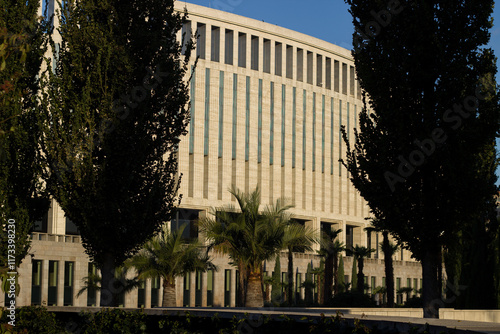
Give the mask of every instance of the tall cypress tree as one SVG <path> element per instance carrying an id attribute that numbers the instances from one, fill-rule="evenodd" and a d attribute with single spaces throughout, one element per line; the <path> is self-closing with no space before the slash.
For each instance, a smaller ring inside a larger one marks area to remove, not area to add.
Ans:
<path id="1" fill-rule="evenodd" d="M 6 271 L 15 272 L 15 267 L 19 266 L 29 250 L 30 242 L 28 235 L 35 221 L 41 219 L 43 214 L 48 208 L 49 203 L 40 179 L 41 174 L 39 148 L 40 129 L 37 124 L 39 83 L 38 77 L 46 48 L 47 40 L 44 34 L 47 28 L 45 21 L 38 17 L 39 1 L 0 1 L 0 198 L 0 274 L 4 279 Z M 13 232 L 15 244 L 9 243 L 8 231 Z M 11 261 L 14 254 L 15 261 Z"/>
<path id="2" fill-rule="evenodd" d="M 127 1 L 119 0 L 83 0 L 66 2 L 59 14 L 60 25 L 58 35 L 53 40 L 53 50 L 59 50 L 56 69 L 48 72 L 44 87 L 44 133 L 42 146 L 47 172 L 44 176 L 48 188 L 67 215 L 79 228 L 86 252 L 101 270 L 102 280 L 100 306 L 117 306 L 119 292 L 112 287 L 114 268 L 136 252 L 145 241 L 161 228 L 161 224 L 170 219 L 178 198 L 179 177 L 177 167 L 177 146 L 186 129 L 189 119 L 188 104 L 188 62 L 192 47 L 191 36 L 183 36 L 188 40 L 184 58 L 181 54 L 182 46 L 176 38 L 187 16 L 174 11 L 174 0 Z"/>
<path id="3" fill-rule="evenodd" d="M 438 308 L 442 303 L 438 280 L 442 249 L 453 239 L 453 232 L 476 215 L 484 202 L 495 195 L 496 189 L 491 177 L 483 177 L 480 155 L 491 147 L 499 130 L 499 101 L 495 83 L 496 65 L 492 50 L 482 48 L 489 42 L 493 1 L 468 0 L 464 1 L 436 0 L 389 2 L 382 0 L 345 0 L 349 4 L 355 28 L 353 53 L 358 78 L 364 93 L 365 108 L 360 115 L 360 126 L 355 145 L 348 151 L 345 163 L 351 175 L 352 182 L 367 202 L 381 229 L 387 230 L 422 263 L 424 317 L 438 317 Z"/>

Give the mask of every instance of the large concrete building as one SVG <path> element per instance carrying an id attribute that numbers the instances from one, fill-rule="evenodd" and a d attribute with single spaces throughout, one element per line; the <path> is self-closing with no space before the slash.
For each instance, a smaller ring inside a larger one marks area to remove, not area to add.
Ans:
<path id="1" fill-rule="evenodd" d="M 365 231 L 370 210 L 350 182 L 348 174 L 338 160 L 344 156 L 346 148 L 341 136 L 341 126 L 345 126 L 348 136 L 352 139 L 362 105 L 361 94 L 350 51 L 315 38 L 274 25 L 217 10 L 178 1 L 175 6 L 180 10 L 188 9 L 189 21 L 178 34 L 197 32 L 196 53 L 199 59 L 191 84 L 191 118 L 188 135 L 182 139 L 179 149 L 179 167 L 183 177 L 180 190 L 183 196 L 177 215 L 171 223 L 173 229 L 186 222 L 191 227 L 184 232 L 196 236 L 195 222 L 200 217 L 207 215 L 210 208 L 234 203 L 228 190 L 231 184 L 246 192 L 260 187 L 263 205 L 275 202 L 279 198 L 286 198 L 295 205 L 291 211 L 296 220 L 316 229 L 329 228 L 343 229 L 339 239 L 348 246 L 362 245 L 377 249 L 365 263 L 365 271 L 370 289 L 384 285 L 383 255 L 378 245 L 383 240 L 377 233 Z M 19 269 L 21 290 L 16 304 L 67 305 L 82 306 L 95 305 L 100 293 L 91 291 L 76 295 L 89 271 L 96 271 L 84 252 L 77 228 L 68 220 L 56 202 L 52 201 L 47 217 L 37 225 L 32 235 L 31 255 L 26 258 Z M 237 269 L 229 265 L 227 256 L 213 254 L 214 262 L 219 268 L 217 272 L 193 273 L 177 280 L 177 306 L 235 306 Z M 416 289 L 421 288 L 421 267 L 406 251 L 399 251 L 394 257 L 396 288 L 410 286 Z M 126 307 L 152 307 L 161 305 L 162 288 L 160 280 L 147 280 L 142 287 L 127 294 L 123 302 Z M 305 296 L 299 283 L 305 280 L 307 265 L 319 266 L 319 257 L 312 253 L 295 254 L 294 270 L 297 283 L 295 289 L 298 296 Z M 351 282 L 352 257 L 344 255 L 346 279 Z M 274 267 L 274 261 L 268 261 L 265 269 L 270 275 Z M 287 261 L 284 253 L 281 262 L 284 272 Z M 0 306 L 4 299 L 1 295 Z"/>

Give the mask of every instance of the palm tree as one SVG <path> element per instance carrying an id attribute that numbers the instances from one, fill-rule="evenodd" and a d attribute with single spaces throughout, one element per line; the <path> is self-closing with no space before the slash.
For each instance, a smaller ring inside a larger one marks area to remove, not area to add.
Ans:
<path id="1" fill-rule="evenodd" d="M 289 223 L 290 221 L 288 216 L 283 214 L 282 219 L 284 219 L 283 224 L 287 224 L 285 230 L 282 247 L 288 251 L 288 295 L 288 305 L 292 305 L 294 302 L 294 275 L 293 252 L 297 252 L 312 251 L 312 246 L 317 240 L 317 232 L 311 228 L 300 224 L 296 222 Z"/>
<path id="2" fill-rule="evenodd" d="M 357 286 L 357 289 L 359 293 L 364 293 L 364 289 L 365 285 L 364 280 L 364 275 L 363 271 L 364 263 L 364 258 L 369 256 L 369 255 L 376 250 L 362 246 L 356 245 L 353 250 L 353 252 L 355 256 L 358 260 Z"/>
<path id="3" fill-rule="evenodd" d="M 343 243 L 336 239 L 342 230 L 340 229 L 326 229 L 322 232 L 321 241 L 320 239 L 321 247 L 319 254 L 325 257 L 325 271 L 323 293 L 323 299 L 326 303 L 332 296 L 332 291 L 338 294 L 338 281 L 337 277 L 338 267 L 338 260 L 340 252 L 345 249 Z"/>
<path id="4" fill-rule="evenodd" d="M 262 265 L 264 261 L 272 259 L 281 249 L 285 230 L 284 217 L 286 210 L 291 207 L 279 199 L 275 205 L 266 206 L 262 212 L 259 211 L 260 203 L 260 192 L 258 188 L 249 194 L 245 194 L 233 187 L 229 191 L 235 198 L 239 206 L 239 211 L 232 206 L 228 206 L 212 211 L 213 218 L 207 217 L 199 221 L 199 229 L 213 245 L 218 250 L 228 254 L 234 264 L 245 267 L 247 275 L 245 302 L 245 307 L 262 307 L 264 303 L 262 287 Z"/>
<path id="5" fill-rule="evenodd" d="M 141 279 L 161 277 L 163 280 L 163 296 L 162 307 L 176 307 L 176 286 L 175 279 L 188 273 L 195 271 L 205 271 L 209 269 L 217 270 L 211 261 L 207 253 L 201 250 L 203 246 L 197 241 L 193 240 L 190 241 L 183 238 L 182 233 L 186 225 L 182 225 L 178 230 L 172 232 L 165 228 L 160 233 L 145 244 L 144 248 L 126 262 L 127 266 L 134 267 L 138 274 L 138 278 Z"/>

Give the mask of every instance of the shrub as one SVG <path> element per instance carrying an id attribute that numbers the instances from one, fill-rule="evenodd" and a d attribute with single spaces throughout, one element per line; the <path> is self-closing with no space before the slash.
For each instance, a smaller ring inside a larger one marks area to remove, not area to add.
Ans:
<path id="1" fill-rule="evenodd" d="M 336 294 L 328 304 L 328 306 L 353 307 L 372 307 L 376 306 L 374 301 L 367 295 L 356 291 L 351 292 L 345 292 Z"/>

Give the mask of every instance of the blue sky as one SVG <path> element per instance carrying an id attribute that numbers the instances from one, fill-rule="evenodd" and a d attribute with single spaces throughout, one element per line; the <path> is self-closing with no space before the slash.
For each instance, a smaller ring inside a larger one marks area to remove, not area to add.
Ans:
<path id="1" fill-rule="evenodd" d="M 214 8 L 274 24 L 300 32 L 332 43 L 351 50 L 353 29 L 351 16 L 348 11 L 348 7 L 343 0 L 315 0 L 308 2 L 301 0 L 204 0 L 187 0 L 187 2 Z M 497 56 L 500 56 L 500 4 L 497 4 L 497 8 L 495 8 L 493 15 L 495 25 L 491 31 L 491 37 L 490 46 L 494 49 Z"/>
<path id="2" fill-rule="evenodd" d="M 214 8 L 274 24 L 300 32 L 332 43 L 351 50 L 353 29 L 352 18 L 348 11 L 348 7 L 343 0 L 315 0 L 308 2 L 300 0 L 187 0 L 187 2 Z M 498 2 L 493 14 L 494 26 L 491 31 L 491 37 L 489 46 L 493 48 L 496 56 L 500 59 L 500 4 Z M 497 81 L 500 85 L 500 74 L 497 74 Z M 500 141 L 497 139 L 497 146 L 500 152 Z M 499 179 L 498 184 L 500 184 L 500 170 L 498 170 Z"/>

